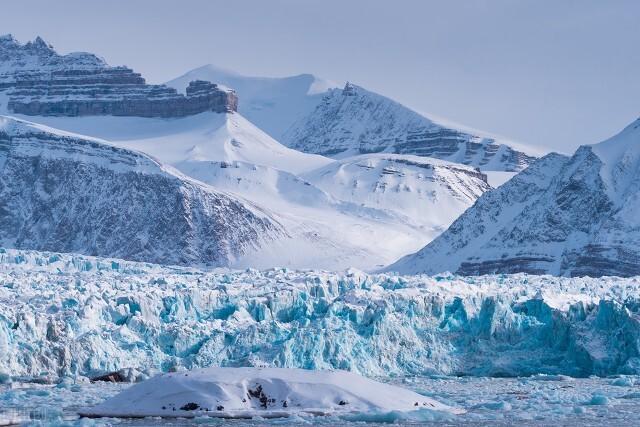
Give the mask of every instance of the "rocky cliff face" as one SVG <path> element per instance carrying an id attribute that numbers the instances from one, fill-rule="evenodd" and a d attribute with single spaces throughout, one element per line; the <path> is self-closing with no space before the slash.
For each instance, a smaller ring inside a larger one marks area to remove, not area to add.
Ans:
<path id="1" fill-rule="evenodd" d="M 261 209 L 186 178 L 143 154 L 63 133 L 55 133 L 50 129 L 0 116 L 0 244 L 9 247 L 100 255 L 165 264 L 226 266 L 247 252 L 284 235 L 282 227 Z"/>
<path id="2" fill-rule="evenodd" d="M 149 85 L 141 75 L 126 67 L 111 67 L 102 59 L 90 53 L 76 53 L 60 55 L 49 45 L 40 38 L 22 45 L 10 36 L 2 36 L 0 40 L 0 92 L 5 91 L 8 97 L 7 109 L 11 112 L 28 115 L 51 116 L 76 116 L 99 115 L 152 117 L 183 117 L 207 111 L 228 112 L 237 111 L 237 97 L 234 91 L 221 88 L 210 82 L 194 81 L 189 84 L 186 95 L 180 94 L 174 89 L 164 85 Z"/>
<path id="3" fill-rule="evenodd" d="M 440 125 L 392 100 L 349 83 L 342 90 L 334 89 L 330 90 L 313 112 L 293 125 L 284 135 L 283 142 L 293 148 L 303 151 L 331 156 L 339 156 L 379 152 L 416 155 L 436 158 L 478 167 L 486 171 L 521 171 L 533 161 L 533 157 L 490 138 L 484 138 Z"/>
<path id="4" fill-rule="evenodd" d="M 640 218 L 637 214 L 640 208 L 640 119 L 618 135 L 600 144 L 582 147 L 570 158 L 553 154 L 538 161 L 504 185 L 484 195 L 443 234 L 416 254 L 407 256 L 388 268 L 406 273 L 451 271 L 467 275 L 522 272 L 574 276 L 632 276 L 640 274 Z"/>

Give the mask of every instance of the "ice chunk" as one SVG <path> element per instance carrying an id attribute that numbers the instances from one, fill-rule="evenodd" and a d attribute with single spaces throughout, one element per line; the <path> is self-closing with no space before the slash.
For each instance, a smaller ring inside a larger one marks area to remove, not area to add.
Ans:
<path id="1" fill-rule="evenodd" d="M 191 371 L 163 374 L 129 388 L 117 395 L 94 407 L 81 411 L 84 416 L 129 417 L 151 416 L 172 417 L 195 417 L 205 415 L 229 418 L 251 418 L 257 416 L 265 418 L 286 417 L 296 414 L 328 415 L 389 414 L 407 413 L 427 410 L 433 417 L 464 413 L 461 409 L 453 408 L 407 389 L 374 381 L 346 371 L 316 371 L 297 369 L 259 368 L 208 368 Z M 421 413 L 418 418 L 426 418 Z"/>

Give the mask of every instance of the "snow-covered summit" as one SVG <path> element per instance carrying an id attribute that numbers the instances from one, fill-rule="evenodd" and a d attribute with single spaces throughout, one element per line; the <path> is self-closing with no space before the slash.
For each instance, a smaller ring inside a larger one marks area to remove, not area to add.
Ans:
<path id="1" fill-rule="evenodd" d="M 189 82 L 196 79 L 209 80 L 233 88 L 238 94 L 240 101 L 238 111 L 249 120 L 275 139 L 280 140 L 285 131 L 296 121 L 313 111 L 326 91 L 337 86 L 333 83 L 310 74 L 303 74 L 286 77 L 260 77 L 246 76 L 239 73 L 209 64 L 192 70 L 181 76 L 166 83 L 169 86 L 184 91 Z"/>
<path id="2" fill-rule="evenodd" d="M 602 160 L 603 165 L 599 174 L 605 183 L 612 199 L 616 199 L 630 190 L 634 191 L 636 188 L 628 188 L 634 184 L 640 170 L 640 118 L 629 125 L 618 134 L 611 138 L 600 143 L 591 146 L 592 151 Z"/>
<path id="3" fill-rule="evenodd" d="M 54 50 L 53 46 L 45 41 L 39 36 L 33 41 L 22 44 L 11 35 L 11 34 L 0 36 L 0 87 L 20 80 L 21 75 L 16 72 L 50 72 L 56 70 L 87 70 L 104 68 L 108 65 L 103 59 L 93 54 L 85 52 L 76 52 L 64 55 L 60 55 Z"/>
<path id="4" fill-rule="evenodd" d="M 347 83 L 343 89 L 332 89 L 327 92 L 315 110 L 294 124 L 283 136 L 283 143 L 299 150 L 337 157 L 342 157 L 362 153 L 380 152 L 417 155 L 437 158 L 474 166 L 489 171 L 521 171 L 535 158 L 492 138 L 481 137 L 441 125 L 388 98 L 360 87 L 352 83 Z"/>
<path id="5" fill-rule="evenodd" d="M 555 154 L 546 156 L 499 188 L 484 195 L 439 237 L 416 254 L 405 257 L 388 268 L 405 273 L 455 271 L 464 274 L 476 274 L 522 272 L 577 276 L 632 276 L 640 274 L 640 195 L 640 121 L 635 121 L 617 135 L 599 144 L 580 147 L 571 158 Z"/>

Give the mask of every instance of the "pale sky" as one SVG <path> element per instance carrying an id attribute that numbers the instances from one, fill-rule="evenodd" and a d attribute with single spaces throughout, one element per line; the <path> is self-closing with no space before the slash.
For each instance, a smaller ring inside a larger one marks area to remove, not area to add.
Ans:
<path id="1" fill-rule="evenodd" d="M 417 110 L 541 148 L 570 153 L 579 145 L 597 142 L 613 134 L 640 115 L 640 1 L 634 0 L 321 0 L 166 0 L 52 1 L 19 0 L 0 4 L 0 33 L 11 33 L 23 43 L 40 35 L 60 52 L 89 51 L 104 57 L 111 65 L 129 65 L 152 82 L 165 82 L 193 68 L 210 63 L 248 75 L 275 76 L 310 73 L 339 82 L 348 80 L 383 94 Z"/>

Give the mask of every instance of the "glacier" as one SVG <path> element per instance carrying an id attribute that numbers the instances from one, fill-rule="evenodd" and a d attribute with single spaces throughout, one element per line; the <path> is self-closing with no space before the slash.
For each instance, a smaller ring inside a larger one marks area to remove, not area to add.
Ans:
<path id="1" fill-rule="evenodd" d="M 77 255 L 9 249 L 0 250 L 0 377 L 52 383 L 66 377 L 85 378 L 130 367 L 147 373 L 214 366 L 242 366 L 348 370 L 371 377 L 393 377 L 440 375 L 511 377 L 544 374 L 580 377 L 640 373 L 640 283 L 638 278 L 564 278 L 523 274 L 468 277 L 446 274 L 435 276 L 402 276 L 390 274 L 367 274 L 353 269 L 338 273 L 314 270 L 301 271 L 282 269 L 256 270 L 200 269 L 159 265 Z"/>

